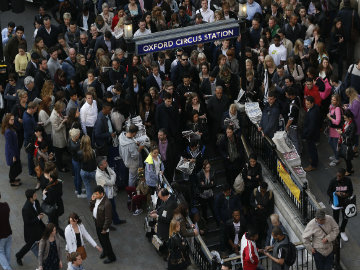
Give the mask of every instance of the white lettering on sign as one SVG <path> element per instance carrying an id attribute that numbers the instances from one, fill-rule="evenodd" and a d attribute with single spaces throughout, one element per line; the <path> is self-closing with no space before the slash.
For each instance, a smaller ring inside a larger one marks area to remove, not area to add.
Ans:
<path id="1" fill-rule="evenodd" d="M 210 41 L 228 37 L 234 36 L 234 29 L 231 29 L 227 30 L 210 33 L 193 36 L 181 38 L 179 38 L 175 40 L 171 40 L 155 43 L 144 45 L 142 48 L 143 51 L 147 53 L 159 50 L 164 50 L 180 46 L 186 46 L 202 42 L 208 42 Z"/>

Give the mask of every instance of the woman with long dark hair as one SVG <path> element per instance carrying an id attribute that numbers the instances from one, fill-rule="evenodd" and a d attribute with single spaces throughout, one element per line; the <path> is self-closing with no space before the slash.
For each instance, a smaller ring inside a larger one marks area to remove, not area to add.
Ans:
<path id="1" fill-rule="evenodd" d="M 51 112 L 50 109 L 52 101 L 51 97 L 49 96 L 45 96 L 41 102 L 40 102 L 38 110 L 39 111 L 38 115 L 38 119 L 40 123 L 41 122 L 47 135 L 51 138 L 52 128 L 51 122 L 50 119 Z"/>
<path id="2" fill-rule="evenodd" d="M 6 162 L 9 167 L 10 165 L 9 177 L 9 181 L 11 186 L 20 186 L 21 184 L 20 179 L 16 179 L 17 176 L 21 174 L 21 168 L 20 153 L 19 149 L 18 144 L 17 134 L 14 128 L 14 115 L 10 114 L 6 114 L 2 122 L 2 128 L 1 132 L 5 137 L 5 152 Z"/>
<path id="3" fill-rule="evenodd" d="M 63 193 L 62 188 L 62 181 L 58 177 L 58 172 L 56 169 L 48 173 L 44 173 L 45 178 L 49 180 L 49 183 L 43 191 L 43 202 L 42 207 L 44 211 L 48 216 L 49 222 L 54 224 L 59 232 L 60 236 L 64 237 L 64 232 L 59 226 L 59 218 L 64 212 L 64 206 L 62 198 Z M 47 205 L 47 210 L 43 208 Z"/>
<path id="4" fill-rule="evenodd" d="M 139 105 L 139 114 L 146 128 L 146 132 L 147 134 L 151 140 L 155 140 L 156 138 L 155 116 L 156 105 L 153 103 L 151 95 L 149 93 L 145 93 L 143 96 L 141 103 Z"/>
<path id="5" fill-rule="evenodd" d="M 86 258 L 86 252 L 84 246 L 84 238 L 95 248 L 100 252 L 102 252 L 102 248 L 97 244 L 88 232 L 83 224 L 81 219 L 80 219 L 78 214 L 72 212 L 69 216 L 68 223 L 69 223 L 65 229 L 66 250 L 69 254 L 73 252 L 77 252 L 81 255 L 83 260 L 87 259 Z"/>
<path id="6" fill-rule="evenodd" d="M 199 195 L 200 203 L 202 211 L 202 215 L 205 220 L 207 220 L 207 211 L 208 207 L 209 207 L 213 215 L 214 216 L 215 216 L 214 205 L 214 189 L 216 185 L 215 170 L 211 168 L 211 165 L 208 160 L 204 160 L 202 170 L 198 173 L 199 185 L 200 193 Z"/>
<path id="7" fill-rule="evenodd" d="M 95 152 L 93 149 L 92 150 L 90 137 L 88 135 L 84 135 L 81 139 L 80 144 L 80 150 L 78 153 L 79 158 L 81 166 L 81 168 L 80 175 L 86 189 L 86 192 L 87 198 L 90 202 L 91 198 L 92 192 L 95 185 L 95 174 L 97 166 L 96 163 L 96 159 Z"/>
<path id="8" fill-rule="evenodd" d="M 349 109 L 344 112 L 344 120 L 345 122 L 342 128 L 337 130 L 340 135 L 339 142 L 339 148 L 340 153 L 345 160 L 346 164 L 346 169 L 345 176 L 349 176 L 353 174 L 354 172 L 353 168 L 352 161 L 354 155 L 353 148 L 355 144 L 355 140 L 356 132 L 357 128 L 354 119 L 354 115 Z"/>
<path id="9" fill-rule="evenodd" d="M 330 40 L 329 51 L 330 61 L 333 65 L 333 63 L 337 63 L 338 67 L 338 78 L 341 80 L 343 72 L 343 62 L 345 54 L 344 53 L 346 46 L 346 41 L 344 38 L 344 31 L 341 19 L 340 17 L 336 17 L 331 31 L 330 34 Z"/>
<path id="10" fill-rule="evenodd" d="M 55 224 L 49 223 L 46 227 L 43 236 L 39 243 L 38 266 L 39 264 L 38 270 L 58 270 L 62 268 L 62 263 L 61 259 L 62 251 L 60 248 L 60 240 L 57 234 L 57 230 Z"/>

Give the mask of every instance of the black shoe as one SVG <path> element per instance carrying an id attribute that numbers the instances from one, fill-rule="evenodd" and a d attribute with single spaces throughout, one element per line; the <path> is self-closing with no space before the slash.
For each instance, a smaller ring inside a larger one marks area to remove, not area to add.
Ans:
<path id="1" fill-rule="evenodd" d="M 112 259 L 108 259 L 110 258 L 106 259 L 102 262 L 105 264 L 109 264 L 117 260 L 115 259 L 117 258 Z"/>
<path id="2" fill-rule="evenodd" d="M 22 259 L 21 258 L 17 258 L 16 260 L 18 265 L 23 266 Z"/>
<path id="3" fill-rule="evenodd" d="M 102 252 L 99 258 L 102 259 L 103 259 L 107 256 L 103 253 Z"/>
<path id="4" fill-rule="evenodd" d="M 116 231 L 116 228 L 114 226 L 110 225 L 109 228 L 110 231 Z"/>
<path id="5" fill-rule="evenodd" d="M 115 222 L 112 223 L 115 225 L 119 225 L 127 223 L 126 222 L 126 220 L 122 220 L 120 219 L 119 221 Z"/>

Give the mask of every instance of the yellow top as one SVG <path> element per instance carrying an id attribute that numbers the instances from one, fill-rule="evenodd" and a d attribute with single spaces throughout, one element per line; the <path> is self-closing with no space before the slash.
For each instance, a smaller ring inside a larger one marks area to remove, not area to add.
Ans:
<path id="1" fill-rule="evenodd" d="M 30 53 L 26 52 L 25 55 L 23 55 L 17 54 L 15 58 L 15 69 L 19 76 L 24 76 L 25 74 L 26 68 L 28 63 L 31 59 L 31 57 Z"/>

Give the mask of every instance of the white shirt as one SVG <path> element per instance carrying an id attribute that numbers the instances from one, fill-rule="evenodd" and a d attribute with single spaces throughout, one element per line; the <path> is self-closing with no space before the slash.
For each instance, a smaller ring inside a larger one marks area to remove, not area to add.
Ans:
<path id="1" fill-rule="evenodd" d="M 240 222 L 236 223 L 233 222 L 234 227 L 235 229 L 235 233 L 234 244 L 237 245 L 239 244 L 239 238 L 240 226 Z"/>
<path id="2" fill-rule="evenodd" d="M 102 200 L 103 200 L 104 196 L 100 199 L 96 199 L 95 205 L 93 209 L 93 216 L 96 220 L 97 215 L 97 211 L 98 207 Z"/>
<path id="3" fill-rule="evenodd" d="M 144 29 L 146 30 L 142 32 L 142 30 L 141 32 L 139 28 L 134 34 L 134 37 L 141 36 L 143 36 L 151 34 L 151 30 L 149 29 Z"/>
<path id="4" fill-rule="evenodd" d="M 82 28 L 86 30 L 88 30 L 88 21 L 87 23 L 88 19 L 88 16 L 83 16 L 85 15 L 82 16 L 83 22 L 83 27 Z"/>
<path id="5" fill-rule="evenodd" d="M 198 10 L 197 10 L 196 14 L 201 13 L 202 16 L 204 21 L 209 22 L 213 22 L 214 20 L 214 12 L 210 9 L 208 8 L 205 12 L 202 8 Z"/>
<path id="6" fill-rule="evenodd" d="M 275 63 L 275 64 L 277 67 L 280 63 L 280 61 L 286 61 L 287 52 L 286 48 L 282 45 L 281 45 L 278 47 L 275 46 L 275 44 L 272 44 L 269 48 L 269 54 L 273 59 Z"/>
<path id="7" fill-rule="evenodd" d="M 159 87 L 159 89 L 162 89 L 162 81 L 159 73 L 156 77 L 153 73 L 153 75 Z"/>
<path id="8" fill-rule="evenodd" d="M 85 103 L 81 108 L 80 111 L 80 118 L 81 124 L 84 134 L 87 134 L 86 129 L 86 127 L 93 127 L 95 124 L 97 117 L 98 113 L 97 104 L 95 100 L 94 99 L 92 105 L 91 105 L 86 102 Z"/>

